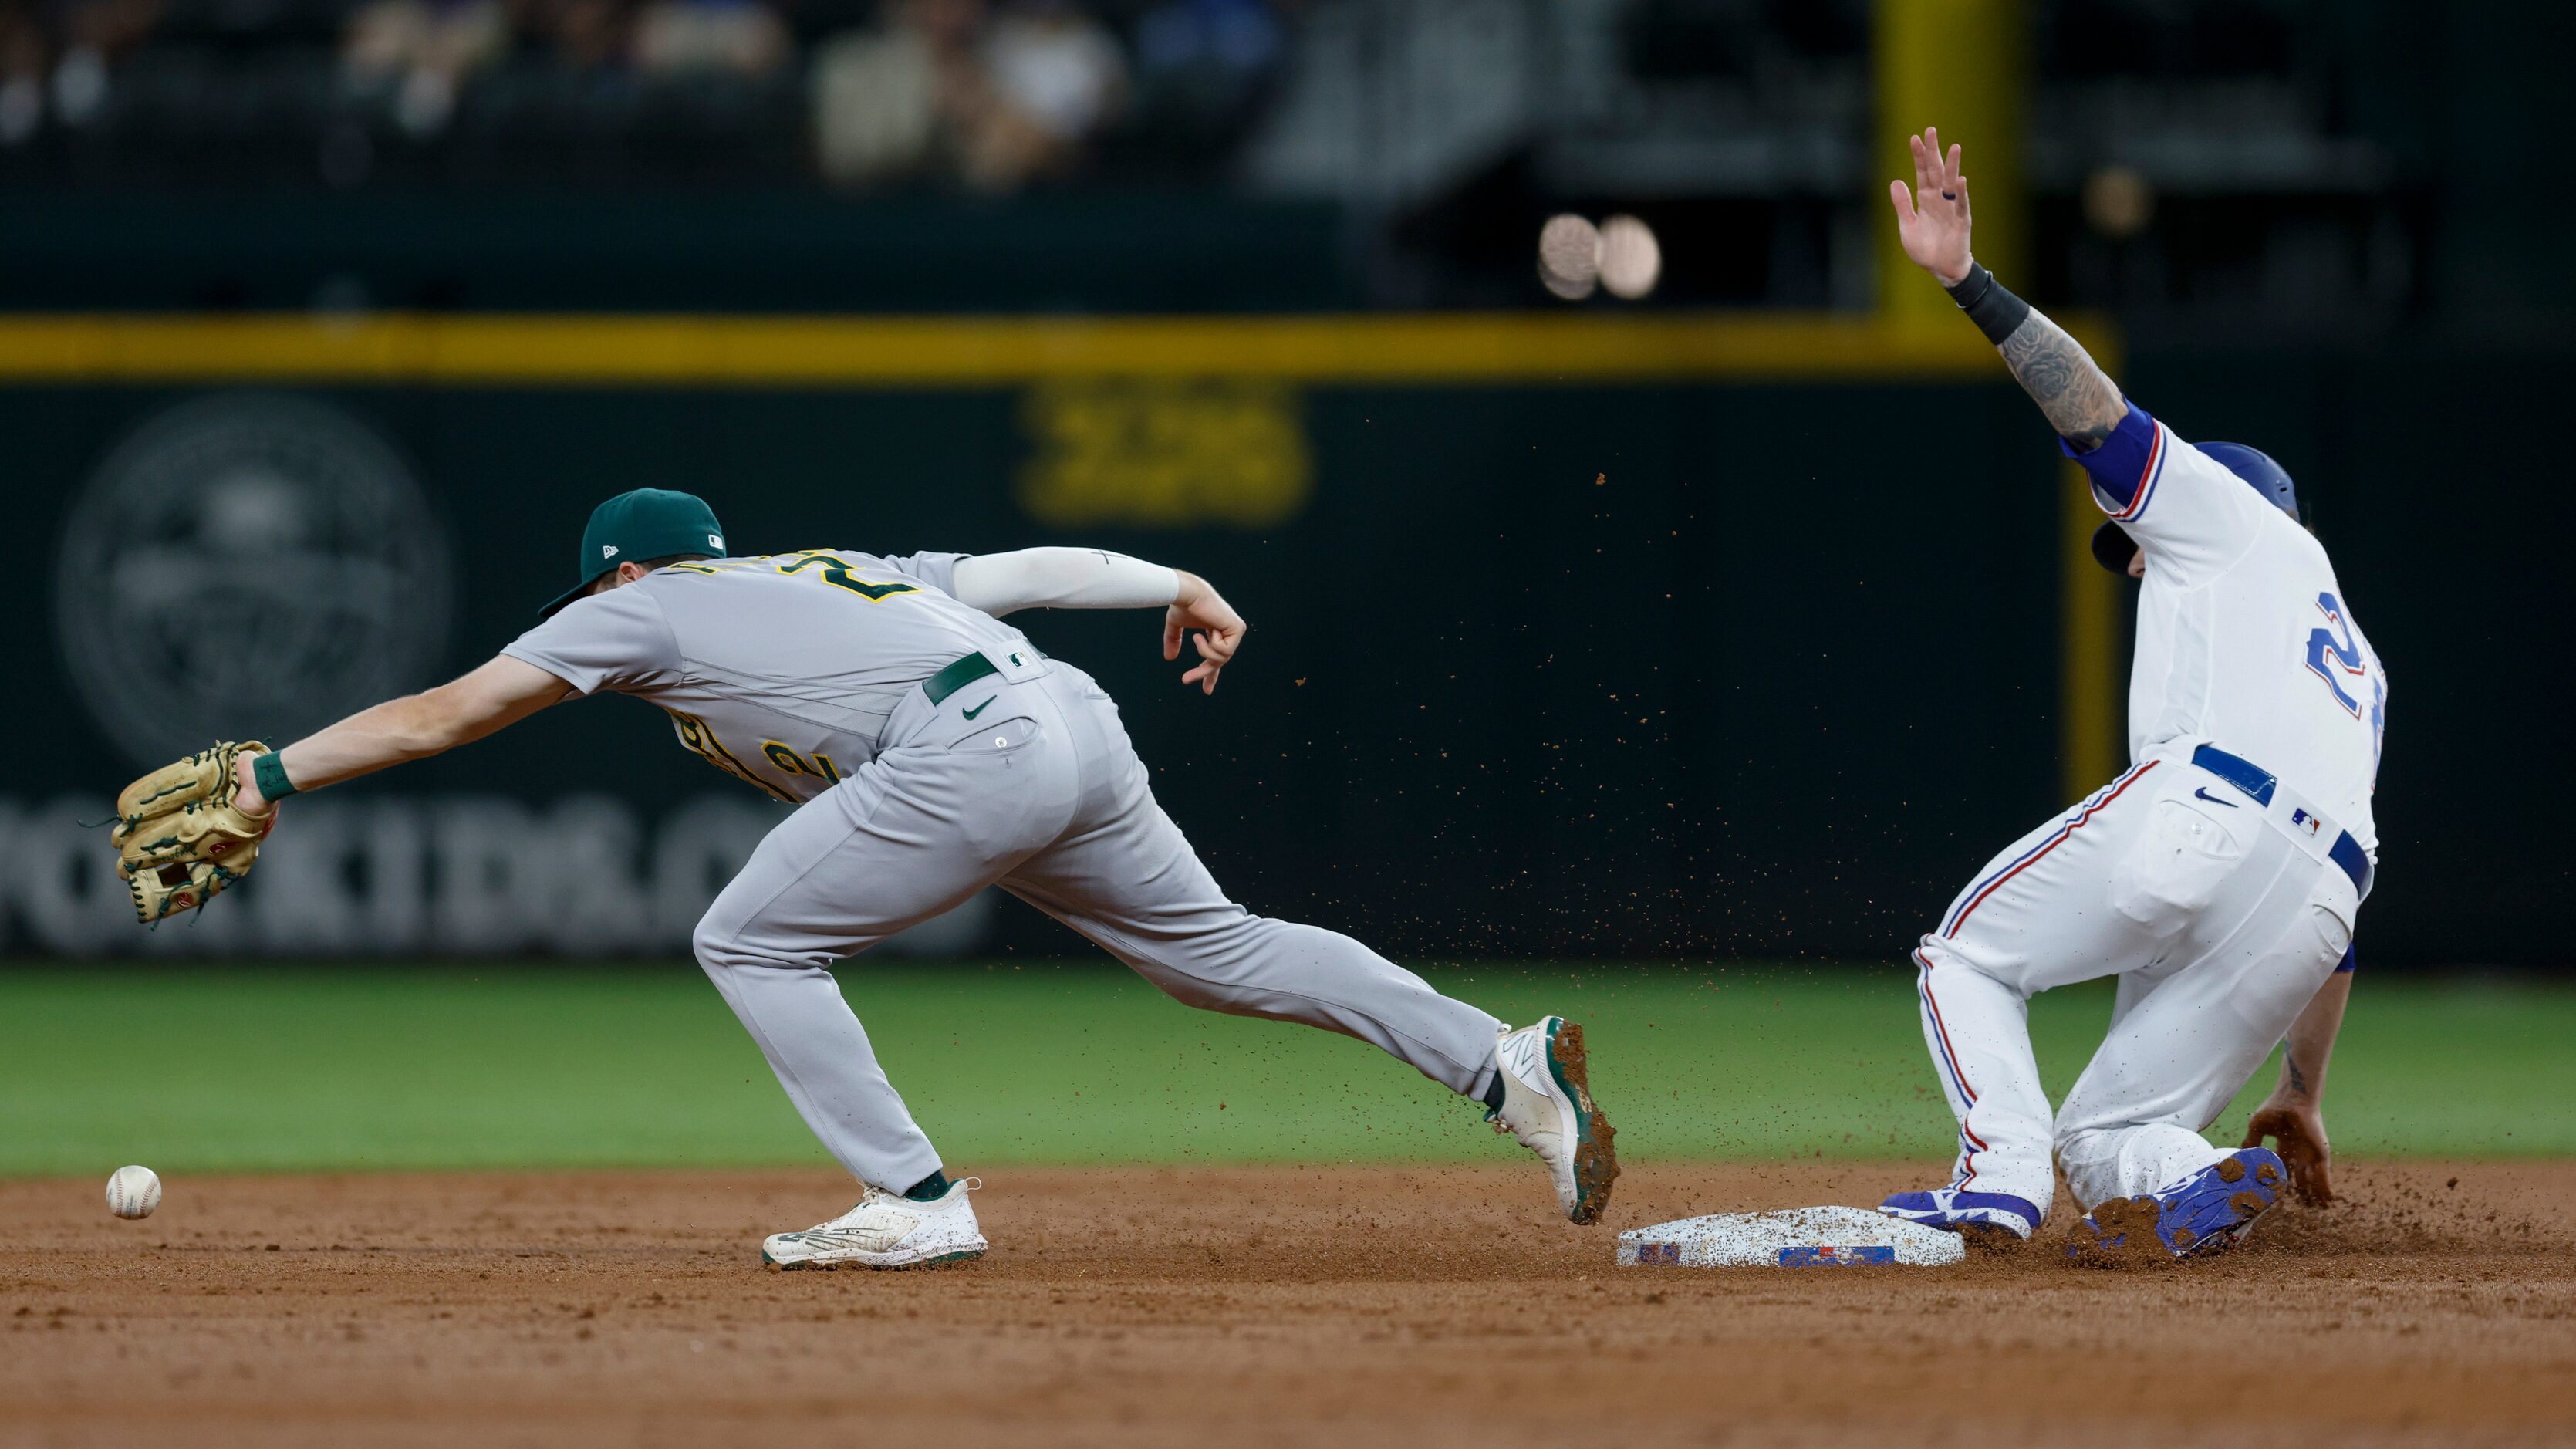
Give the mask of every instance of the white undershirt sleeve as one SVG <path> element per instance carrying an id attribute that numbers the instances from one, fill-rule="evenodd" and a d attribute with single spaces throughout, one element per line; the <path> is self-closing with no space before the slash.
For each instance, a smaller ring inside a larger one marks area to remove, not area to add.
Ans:
<path id="1" fill-rule="evenodd" d="M 1164 607 L 1176 600 L 1180 585 L 1174 569 L 1104 550 L 1060 547 L 1039 547 L 1004 553 L 969 556 L 955 563 L 953 595 L 962 602 L 996 616 L 1034 607 L 1109 609 Z"/>

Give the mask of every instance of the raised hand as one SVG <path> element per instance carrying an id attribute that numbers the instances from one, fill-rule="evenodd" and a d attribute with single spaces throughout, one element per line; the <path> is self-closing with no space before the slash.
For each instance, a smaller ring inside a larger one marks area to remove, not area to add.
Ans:
<path id="1" fill-rule="evenodd" d="M 1961 148 L 1954 143 L 1943 156 L 1936 128 L 1928 127 L 1921 135 L 1908 137 L 1916 174 L 1912 192 L 1902 180 L 1890 181 L 1891 202 L 1897 214 L 1901 242 L 1908 257 L 1947 285 L 1955 285 L 1967 276 L 1971 263 L 1970 241 L 1971 215 L 1968 184 L 1961 170 Z"/>

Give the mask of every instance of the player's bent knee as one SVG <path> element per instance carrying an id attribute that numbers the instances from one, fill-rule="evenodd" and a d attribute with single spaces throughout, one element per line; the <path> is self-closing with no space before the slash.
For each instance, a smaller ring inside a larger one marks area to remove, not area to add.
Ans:
<path id="1" fill-rule="evenodd" d="M 1920 971 L 1936 971 L 1945 967 L 1954 971 L 1974 970 L 1973 966 L 1951 942 L 1938 936 L 1926 936 L 1911 954 L 1909 960 Z"/>
<path id="2" fill-rule="evenodd" d="M 716 910 L 711 908 L 694 927 L 691 939 L 692 952 L 702 969 L 712 976 L 746 962 L 740 946 L 740 937 L 730 922 L 720 921 Z"/>
<path id="3" fill-rule="evenodd" d="M 1168 971 L 1157 971 L 1151 977 L 1153 984 L 1178 1003 L 1196 1009 L 1225 1012 L 1231 998 L 1196 978 L 1175 975 Z"/>
<path id="4" fill-rule="evenodd" d="M 2065 1119 L 2055 1124 L 2052 1134 L 2052 1153 L 2060 1164 L 2073 1171 L 2074 1165 L 2114 1156 L 2138 1134 L 2189 1130 L 2170 1120 L 2138 1120 L 2127 1114 L 2099 1114 L 2085 1120 Z"/>

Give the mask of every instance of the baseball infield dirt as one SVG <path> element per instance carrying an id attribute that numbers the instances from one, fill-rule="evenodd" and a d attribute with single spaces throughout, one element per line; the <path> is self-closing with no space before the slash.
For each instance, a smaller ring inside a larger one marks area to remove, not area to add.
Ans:
<path id="1" fill-rule="evenodd" d="M 762 1271 L 756 1238 L 839 1211 L 848 1193 L 828 1172 L 175 1178 L 158 1216 L 120 1223 L 92 1180 L 0 1183 L 0 1441 L 9 1444 L 1173 1444 L 1825 1444 L 2524 1443 L 2576 1437 L 2576 1164 L 2346 1165 L 2335 1209 L 2282 1208 L 2243 1251 L 2211 1262 L 2109 1271 L 2064 1265 L 2065 1208 L 2034 1248 L 1946 1269 L 1618 1269 L 1615 1229 L 1704 1211 L 1874 1200 L 1926 1170 L 1808 1163 L 1760 1167 L 1633 1166 L 1603 1228 L 1551 1222 L 1545 1186 L 1532 1171 L 1307 1169 L 992 1172 L 977 1203 L 995 1250 L 973 1266 L 906 1273 Z"/>

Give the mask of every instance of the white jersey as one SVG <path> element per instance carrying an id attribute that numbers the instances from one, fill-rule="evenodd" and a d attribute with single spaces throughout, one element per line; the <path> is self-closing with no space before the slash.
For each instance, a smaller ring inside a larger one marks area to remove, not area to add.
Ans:
<path id="1" fill-rule="evenodd" d="M 1025 635 L 951 596 L 957 553 L 883 557 L 850 551 L 809 552 L 675 564 L 622 587 L 575 600 L 500 651 L 553 674 L 584 695 L 604 690 L 644 697 L 671 715 L 680 745 L 724 772 L 788 801 L 809 800 L 876 756 L 887 718 L 906 695 L 957 657 L 990 647 L 1026 647 Z"/>
<path id="2" fill-rule="evenodd" d="M 2387 679 L 2318 540 L 2246 482 L 2132 403 L 2127 415 L 2100 448 L 2075 456 L 2091 476 L 2096 501 L 2136 539 L 2145 558 L 2130 693 L 2130 745 L 2133 762 L 2201 743 L 2213 744 L 2268 771 L 2332 816 L 2375 859 L 2377 843 L 2371 805 L 2385 714 Z"/>

